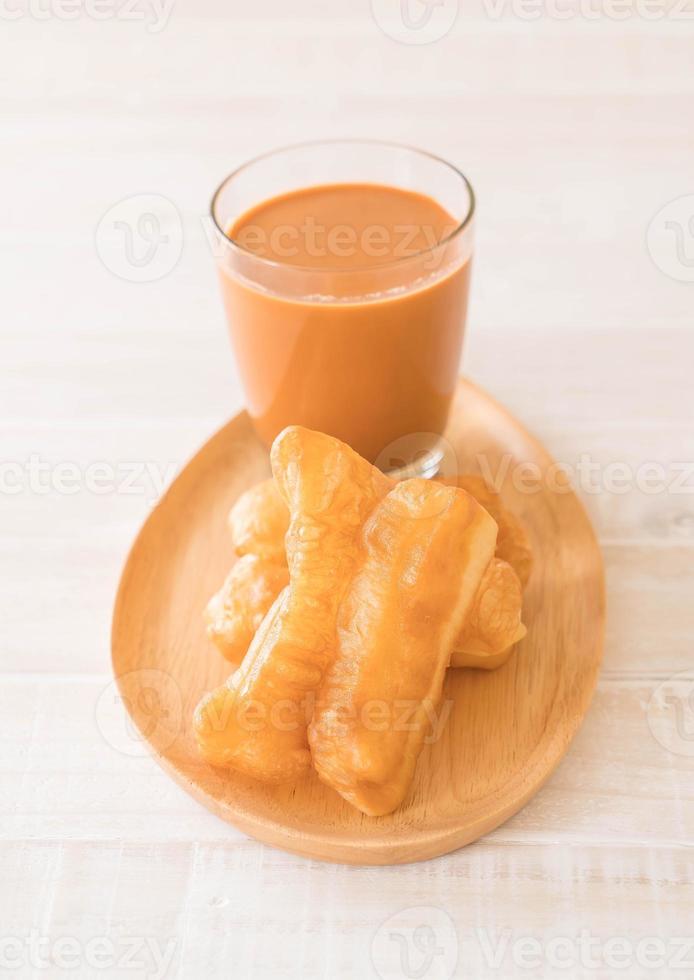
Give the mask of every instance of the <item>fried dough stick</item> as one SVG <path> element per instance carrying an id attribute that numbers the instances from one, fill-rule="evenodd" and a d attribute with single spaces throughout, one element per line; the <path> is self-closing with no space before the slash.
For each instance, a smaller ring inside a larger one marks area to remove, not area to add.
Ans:
<path id="1" fill-rule="evenodd" d="M 288 510 L 273 481 L 269 479 L 247 490 L 232 508 L 229 521 L 237 552 L 244 552 L 221 589 L 212 599 L 208 608 L 208 633 L 226 658 L 233 662 L 239 662 L 250 645 L 258 622 L 269 609 L 284 583 L 275 562 L 284 560 L 284 541 L 278 539 L 288 524 Z M 522 587 L 514 568 L 498 556 L 505 554 L 513 558 L 526 579 L 530 572 L 531 556 L 526 534 L 519 522 L 501 506 L 497 493 L 479 476 L 466 475 L 438 482 L 466 490 L 489 512 L 499 526 L 495 558 L 490 564 L 482 581 L 464 628 L 456 641 L 450 666 L 495 669 L 507 661 L 515 644 L 525 636 L 526 630 L 521 622 Z M 250 566 L 235 574 L 237 566 L 246 562 L 254 548 L 264 560 L 256 565 L 257 582 Z"/>
<path id="2" fill-rule="evenodd" d="M 244 492 L 231 509 L 228 521 L 236 554 L 253 553 L 280 562 L 284 562 L 284 538 L 289 522 L 288 511 L 274 482 L 271 478 L 257 484 Z M 437 477 L 435 481 L 462 489 L 473 496 L 493 517 L 498 526 L 496 557 L 512 565 L 524 589 L 532 572 L 532 554 L 526 531 L 520 521 L 502 504 L 499 493 L 481 476 L 476 474 L 463 474 L 453 477 Z"/>
<path id="3" fill-rule="evenodd" d="M 321 779 L 366 815 L 383 815 L 399 806 L 408 791 L 422 745 L 441 697 L 443 681 L 456 638 L 471 607 L 481 579 L 494 554 L 497 526 L 488 513 L 465 492 L 419 478 L 400 482 L 375 509 L 359 536 L 362 558 L 339 610 L 336 651 L 320 689 L 309 732 L 313 763 Z M 399 723 L 401 705 L 410 706 L 407 726 Z"/>
<path id="4" fill-rule="evenodd" d="M 285 543 L 291 583 L 278 597 L 255 636 L 239 669 L 223 686 L 202 699 L 195 712 L 194 729 L 201 754 L 210 764 L 231 767 L 258 779 L 273 782 L 295 780 L 310 764 L 306 728 L 313 700 L 335 648 L 335 628 L 338 606 L 352 577 L 358 554 L 356 543 L 363 523 L 391 485 L 382 473 L 337 439 L 295 425 L 282 431 L 271 447 L 271 461 L 274 478 L 291 517 Z"/>
<path id="5" fill-rule="evenodd" d="M 238 559 L 227 576 L 222 587 L 210 600 L 205 610 L 208 635 L 226 659 L 235 664 L 239 664 L 245 655 L 256 632 L 281 590 L 289 583 L 289 572 L 284 560 L 284 545 L 281 563 L 252 554 L 246 554 Z"/>
<path id="6" fill-rule="evenodd" d="M 526 627 L 521 623 L 522 591 L 521 584 L 512 567 L 507 563 L 494 557 L 487 567 L 462 630 L 457 638 L 451 660 L 451 667 L 471 667 L 492 670 L 504 664 L 509 658 L 514 647 L 526 634 Z"/>
<path id="7" fill-rule="evenodd" d="M 499 493 L 479 474 L 461 474 L 455 477 L 444 477 L 436 478 L 439 482 L 462 489 L 473 496 L 493 517 L 498 526 L 496 557 L 510 564 L 524 589 L 527 584 L 532 570 L 532 554 L 527 534 L 522 524 L 515 515 L 503 506 Z"/>

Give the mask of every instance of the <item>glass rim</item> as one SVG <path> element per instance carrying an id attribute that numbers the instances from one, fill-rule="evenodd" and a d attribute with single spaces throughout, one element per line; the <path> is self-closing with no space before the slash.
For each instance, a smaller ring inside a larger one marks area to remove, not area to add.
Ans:
<path id="1" fill-rule="evenodd" d="M 224 178 L 213 193 L 210 203 L 210 214 L 215 227 L 226 243 L 244 255 L 267 267 L 319 275 L 328 271 L 310 266 L 304 266 L 288 262 L 282 262 L 259 255 L 229 236 L 218 220 L 217 211 L 219 197 L 233 179 L 259 162 L 288 151 L 325 146 L 345 144 L 380 147 L 407 151 L 430 159 L 446 167 L 458 177 L 467 191 L 469 200 L 467 210 L 462 220 L 457 223 L 455 228 L 435 244 L 419 250 L 408 256 L 402 256 L 367 266 L 330 269 L 330 275 L 357 274 L 374 270 L 390 268 L 424 257 L 449 244 L 470 226 L 476 210 L 476 197 L 471 182 L 459 168 L 441 156 L 411 145 L 392 141 L 363 138 L 330 138 L 328 139 L 308 140 L 284 145 L 257 155 L 239 165 Z"/>

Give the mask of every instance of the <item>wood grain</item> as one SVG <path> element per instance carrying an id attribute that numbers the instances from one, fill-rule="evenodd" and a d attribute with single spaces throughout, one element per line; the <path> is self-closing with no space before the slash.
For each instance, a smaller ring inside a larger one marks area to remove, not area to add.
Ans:
<path id="1" fill-rule="evenodd" d="M 513 815 L 537 790 L 559 762 L 586 711 L 593 690 L 602 650 L 604 607 L 601 556 L 583 509 L 567 487 L 526 494 L 507 477 L 504 499 L 526 522 L 537 558 L 523 613 L 530 633 L 508 665 L 492 674 L 449 670 L 443 693 L 453 708 L 440 740 L 423 751 L 412 790 L 403 806 L 390 817 L 366 819 L 310 775 L 296 785 L 274 788 L 205 766 L 197 754 L 191 729 L 192 712 L 201 695 L 223 681 L 229 669 L 206 640 L 200 612 L 230 564 L 226 514 L 238 494 L 268 473 L 267 453 L 255 440 L 246 416 L 241 414 L 217 434 L 186 467 L 147 521 L 129 556 L 115 606 L 112 637 L 114 671 L 127 708 L 166 770 L 215 813 L 261 839 L 309 856 L 345 862 L 379 864 L 418 860 L 440 854 L 472 841 Z M 546 476 L 552 460 L 518 423 L 480 389 L 461 380 L 446 435 L 463 471 L 479 469 L 481 459 L 496 473 L 506 463 L 511 474 L 521 463 L 534 463 Z"/>
<path id="2" fill-rule="evenodd" d="M 229 976 L 229 963 L 234 963 L 234 978 L 362 977 L 383 980 L 374 967 L 374 938 L 391 917 L 414 905 L 423 917 L 444 909 L 457 929 L 449 938 L 470 976 L 480 980 L 514 977 L 613 977 L 598 948 L 593 950 L 602 970 L 534 972 L 513 963 L 513 943 L 529 936 L 544 945 L 558 935 L 575 942 L 583 930 L 605 943 L 610 936 L 627 937 L 635 944 L 645 936 L 684 937 L 691 934 L 691 905 L 694 900 L 690 861 L 684 849 L 652 848 L 569 846 L 556 842 L 525 847 L 481 842 L 439 861 L 377 870 L 317 864 L 250 841 L 210 843 L 183 840 L 168 842 L 67 840 L 63 842 L 27 841 L 20 845 L 0 845 L 5 871 L 0 910 L 7 936 L 32 927 L 53 940 L 65 934 L 66 922 L 81 942 L 104 935 L 117 944 L 133 936 L 155 937 L 159 954 L 173 946 L 173 957 L 165 977 Z M 640 969 L 635 965 L 623 975 L 640 980 L 689 975 L 688 971 Z M 134 977 L 157 975 L 152 950 L 143 949 L 139 957 L 143 967 Z M 506 933 L 511 941 L 499 947 L 502 961 L 496 966 L 485 958 L 485 938 L 494 950 Z"/>

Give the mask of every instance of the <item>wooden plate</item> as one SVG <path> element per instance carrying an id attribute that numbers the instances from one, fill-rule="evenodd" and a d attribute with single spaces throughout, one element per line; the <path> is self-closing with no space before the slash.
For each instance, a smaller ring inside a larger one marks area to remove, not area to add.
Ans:
<path id="1" fill-rule="evenodd" d="M 217 589 L 233 560 L 226 523 L 229 507 L 244 489 L 269 474 L 267 452 L 256 441 L 246 414 L 237 416 L 210 440 L 181 473 L 145 523 L 126 562 L 115 606 L 112 635 L 113 667 L 126 706 L 161 764 L 187 791 L 222 818 L 263 841 L 312 857 L 356 864 L 383 864 L 414 861 L 440 855 L 477 839 L 516 813 L 545 781 L 564 754 L 587 709 L 594 687 L 601 656 L 604 621 L 604 591 L 601 555 L 584 510 L 543 448 L 517 421 L 480 389 L 461 379 L 447 435 L 465 471 L 478 471 L 481 453 L 493 469 L 508 473 L 502 492 L 505 501 L 526 522 L 535 553 L 535 568 L 525 596 L 524 618 L 529 633 L 507 665 L 496 671 L 448 670 L 444 694 L 454 705 L 440 740 L 424 748 L 410 794 L 400 810 L 384 818 L 366 818 L 311 775 L 295 785 L 272 789 L 240 775 L 213 770 L 199 760 L 191 731 L 191 716 L 201 695 L 222 682 L 231 669 L 207 639 L 201 614 L 208 597 Z"/>

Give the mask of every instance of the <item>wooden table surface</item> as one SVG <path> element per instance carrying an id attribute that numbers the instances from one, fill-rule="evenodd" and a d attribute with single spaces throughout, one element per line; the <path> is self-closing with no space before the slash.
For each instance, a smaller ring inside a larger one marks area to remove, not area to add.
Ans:
<path id="1" fill-rule="evenodd" d="M 299 1 L 176 0 L 165 23 L 155 4 L 67 7 L 54 0 L 41 8 L 6 3 L 0 16 L 2 349 L 0 487 L 0 967 L 13 976 L 244 977 L 525 977 L 694 976 L 694 389 L 694 11 L 677 0 L 569 0 L 564 4 L 512 0 L 465 3 L 447 34 L 420 45 L 386 36 L 388 3 Z M 116 584 L 130 541 L 164 486 L 201 442 L 242 406 L 206 236 L 209 193 L 225 173 L 253 154 L 297 139 L 354 134 L 414 142 L 454 160 L 469 174 L 479 194 L 478 244 L 464 370 L 514 411 L 576 475 L 603 549 L 609 589 L 605 665 L 588 719 L 555 776 L 522 812 L 487 838 L 448 857 L 410 866 L 368 869 L 315 863 L 255 843 L 206 812 L 158 769 L 128 730 L 110 677 L 109 626 Z M 150 262 L 149 226 L 129 227 L 133 215 L 153 208 L 161 218 Z M 109 219 L 126 221 L 121 238 L 109 238 L 100 219 L 122 201 Z M 450 15 L 446 0 L 420 32 Z"/>

